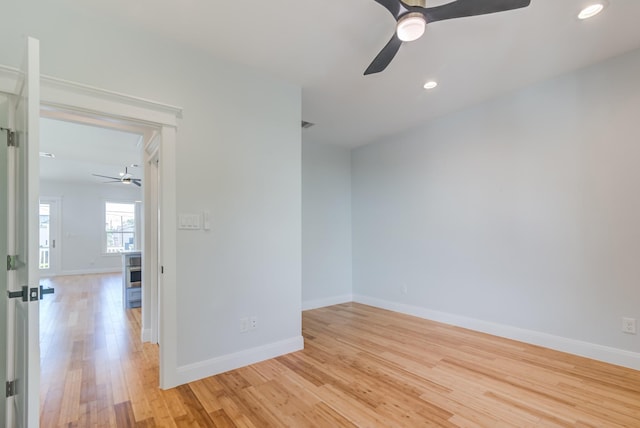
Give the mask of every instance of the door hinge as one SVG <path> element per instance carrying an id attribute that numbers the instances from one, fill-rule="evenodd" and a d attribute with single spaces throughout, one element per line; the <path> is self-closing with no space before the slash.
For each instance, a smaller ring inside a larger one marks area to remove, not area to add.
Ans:
<path id="1" fill-rule="evenodd" d="M 17 147 L 17 141 L 16 134 L 14 131 L 8 130 L 7 131 L 7 146 L 10 147 Z"/>
<path id="2" fill-rule="evenodd" d="M 15 380 L 11 380 L 6 382 L 6 397 L 8 398 L 17 395 L 17 383 Z"/>
<path id="3" fill-rule="evenodd" d="M 17 142 L 16 133 L 10 129 L 6 128 L 0 127 L 0 131 L 6 131 L 7 133 L 7 146 L 10 147 L 15 147 L 17 146 Z"/>
<path id="4" fill-rule="evenodd" d="M 13 271 L 18 270 L 18 255 L 7 255 L 7 271 Z"/>

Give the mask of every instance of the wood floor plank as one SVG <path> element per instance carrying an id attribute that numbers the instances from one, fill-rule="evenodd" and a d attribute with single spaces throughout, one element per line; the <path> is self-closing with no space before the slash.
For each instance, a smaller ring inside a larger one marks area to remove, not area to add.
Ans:
<path id="1" fill-rule="evenodd" d="M 188 411 L 188 415 L 199 425 L 205 427 L 213 425 L 213 422 L 202 404 L 198 399 L 189 385 L 184 385 L 177 387 L 178 392 Z"/>
<path id="2" fill-rule="evenodd" d="M 197 398 L 202 404 L 206 412 L 210 414 L 223 410 L 222 405 L 219 399 L 222 392 L 222 388 L 219 389 L 206 380 L 208 379 L 198 381 L 190 383 L 190 385 L 193 392 Z"/>
<path id="3" fill-rule="evenodd" d="M 116 427 L 129 428 L 135 427 L 135 419 L 131 405 L 131 403 L 127 401 L 128 402 L 122 402 L 115 405 L 114 408 L 116 416 Z"/>
<path id="4" fill-rule="evenodd" d="M 263 425 L 259 423 L 254 423 L 258 416 L 244 410 L 244 406 L 236 400 L 230 398 L 225 391 L 219 398 L 222 405 L 222 408 L 238 427 L 247 428 L 257 428 L 269 425 Z"/>
<path id="5" fill-rule="evenodd" d="M 210 413 L 210 417 L 215 427 L 220 428 L 236 428 L 236 425 L 226 412 L 222 408 Z"/>
<path id="6" fill-rule="evenodd" d="M 158 389 L 158 346 L 140 343 L 141 309 L 124 310 L 121 299 L 121 275 L 104 274 L 54 278 L 43 281 L 56 288 L 55 298 L 41 302 L 41 354 L 42 360 L 41 427 L 228 427 L 251 428 L 278 427 L 584 427 L 640 427 L 640 372 L 505 339 L 353 303 L 303 312 L 304 350 L 165 391 Z"/>

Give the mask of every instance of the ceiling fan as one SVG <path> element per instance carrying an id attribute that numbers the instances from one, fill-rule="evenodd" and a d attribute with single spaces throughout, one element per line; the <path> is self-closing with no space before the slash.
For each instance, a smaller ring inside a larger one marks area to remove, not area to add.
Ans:
<path id="1" fill-rule="evenodd" d="M 125 173 L 119 173 L 119 177 L 115 177 L 102 175 L 98 174 L 92 174 L 93 176 L 110 179 L 112 180 L 104 183 L 112 183 L 119 182 L 125 184 L 133 184 L 141 188 L 141 179 L 132 177 L 132 174 L 128 173 L 128 167 L 125 167 Z M 138 165 L 130 165 L 133 167 Z"/>
<path id="2" fill-rule="evenodd" d="M 387 9 L 397 21 L 396 31 L 391 39 L 365 71 L 364 75 L 374 74 L 382 71 L 387 67 L 397 53 L 403 42 L 409 42 L 419 39 L 424 33 L 426 25 L 433 22 L 449 19 L 474 16 L 488 14 L 522 8 L 529 6 L 531 0 L 458 0 L 435 7 L 426 7 L 427 0 L 374 0 Z"/>

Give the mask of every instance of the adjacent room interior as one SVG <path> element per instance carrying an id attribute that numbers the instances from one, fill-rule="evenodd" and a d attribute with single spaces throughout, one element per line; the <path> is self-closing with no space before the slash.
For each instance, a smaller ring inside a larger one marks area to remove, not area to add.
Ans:
<path id="1" fill-rule="evenodd" d="M 143 135 L 91 125 L 44 117 L 41 121 L 40 199 L 48 206 L 53 202 L 56 208 L 43 217 L 40 247 L 42 262 L 40 268 L 44 276 L 92 274 L 122 272 L 122 252 L 140 251 L 142 247 L 142 188 L 143 164 L 142 159 Z M 55 223 L 49 227 L 50 216 L 58 214 Z"/>
<path id="2" fill-rule="evenodd" d="M 414 42 L 388 41 L 399 19 L 393 1 L 320 2 L 281 0 L 253 5 L 189 5 L 195 10 L 168 4 L 50 4 L 41 0 L 28 0 L 5 7 L 12 19 L 1 27 L 0 80 L 20 63 L 22 36 L 28 34 L 40 38 L 42 74 L 128 97 L 134 107 L 155 100 L 180 107 L 171 171 L 175 172 L 175 260 L 157 266 L 175 277 L 175 316 L 159 318 L 158 327 L 176 332 L 168 373 L 162 371 L 157 342 L 144 332 L 150 322 L 128 297 L 121 252 L 144 250 L 144 223 L 159 216 L 144 209 L 142 188 L 122 180 L 145 178 L 142 136 L 41 118 L 41 266 L 45 283 L 70 291 L 40 303 L 42 380 L 40 420 L 41 425 L 188 426 L 640 426 L 640 269 L 640 174 L 637 124 L 640 105 L 640 1 L 607 1 L 601 14 L 583 21 L 577 15 L 589 2 L 578 0 L 486 1 L 524 5 L 513 10 L 449 20 L 433 11 L 422 38 Z M 312 19 L 282 20 L 273 8 Z M 58 343 L 58 323 L 70 329 Z M 275 43 L 287 31 L 291 40 Z M 244 22 L 252 31 L 237 32 Z"/>

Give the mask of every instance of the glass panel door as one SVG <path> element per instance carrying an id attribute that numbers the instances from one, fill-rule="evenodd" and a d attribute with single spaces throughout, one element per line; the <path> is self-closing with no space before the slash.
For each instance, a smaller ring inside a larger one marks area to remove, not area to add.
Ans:
<path id="1" fill-rule="evenodd" d="M 50 217 L 51 207 L 49 203 L 42 203 L 41 201 L 39 212 L 39 269 L 42 271 L 47 271 L 51 268 L 50 258 L 51 236 L 51 224 Z"/>
<path id="2" fill-rule="evenodd" d="M 59 208 L 59 198 L 41 198 L 39 206 L 39 240 L 38 265 L 41 275 L 46 276 L 52 276 L 58 274 L 60 257 L 59 224 L 60 213 Z"/>

